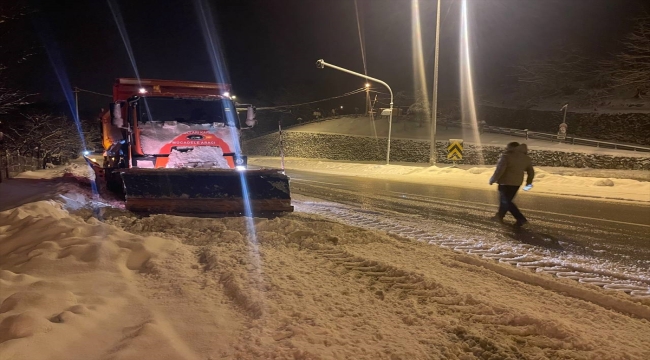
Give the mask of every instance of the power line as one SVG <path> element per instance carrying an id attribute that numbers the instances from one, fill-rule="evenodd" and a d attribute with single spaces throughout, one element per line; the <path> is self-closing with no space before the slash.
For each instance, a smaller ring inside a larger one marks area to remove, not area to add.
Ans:
<path id="1" fill-rule="evenodd" d="M 285 108 L 296 107 L 316 103 L 335 99 L 353 95 L 367 91 L 363 88 L 360 88 L 355 90 L 345 93 L 341 95 L 323 99 L 302 103 L 297 104 L 283 105 L 271 107 L 259 107 L 255 109 L 259 110 L 271 110 Z M 81 92 L 112 98 L 114 96 L 107 94 L 105 94 L 89 90 L 76 87 L 75 90 Z"/>
<path id="2" fill-rule="evenodd" d="M 360 93 L 365 92 L 365 88 L 361 88 L 354 90 L 344 94 L 337 96 L 319 100 L 308 102 L 297 104 L 285 105 L 270 107 L 259 107 L 255 109 L 259 110 L 271 110 L 283 108 L 295 107 L 326 101 L 353 95 Z"/>
<path id="3" fill-rule="evenodd" d="M 389 93 L 382 92 L 374 90 L 369 90 L 369 92 L 380 94 L 387 95 L 389 95 Z"/>
<path id="4" fill-rule="evenodd" d="M 108 97 L 112 98 L 113 96 L 114 95 L 105 94 L 97 92 L 95 92 L 90 90 L 82 89 L 77 87 L 73 88 L 77 91 L 82 92 L 88 93 L 96 95 Z"/>

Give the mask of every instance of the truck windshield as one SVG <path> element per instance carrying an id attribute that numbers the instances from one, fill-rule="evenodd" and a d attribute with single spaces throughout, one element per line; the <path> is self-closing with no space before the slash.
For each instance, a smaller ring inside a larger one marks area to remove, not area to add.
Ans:
<path id="1" fill-rule="evenodd" d="M 140 121 L 145 123 L 151 121 L 157 122 L 172 121 L 176 121 L 180 123 L 197 124 L 222 123 L 231 126 L 239 127 L 239 122 L 234 105 L 231 100 L 220 100 L 182 99 L 148 97 L 142 99 L 139 104 L 139 109 Z"/>

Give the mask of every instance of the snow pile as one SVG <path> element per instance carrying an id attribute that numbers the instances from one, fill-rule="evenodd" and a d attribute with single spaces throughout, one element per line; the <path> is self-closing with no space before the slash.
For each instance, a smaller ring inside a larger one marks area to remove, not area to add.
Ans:
<path id="1" fill-rule="evenodd" d="M 99 222 L 93 218 L 86 222 L 68 213 L 52 202 L 35 202 L 0 214 L 0 225 L 8 230 L 0 242 L 0 282 L 2 286 L 0 312 L 0 359 L 86 359 L 101 358 L 109 354 L 117 358 L 127 358 L 135 352 L 145 353 L 152 358 L 185 358 L 186 351 L 166 328 L 167 324 L 140 297 L 133 281 L 138 271 L 147 271 L 145 263 L 158 256 L 166 256 L 164 249 L 172 249 L 176 246 L 173 242 L 134 236 Z"/>
<path id="2" fill-rule="evenodd" d="M 82 159 L 78 159 L 77 161 L 65 166 L 62 171 L 64 177 L 73 177 L 79 180 L 86 179 L 90 181 L 95 180 L 95 174 L 91 167 Z"/>
<path id="3" fill-rule="evenodd" d="M 615 185 L 613 181 L 610 179 L 600 179 L 594 182 L 595 187 L 596 186 L 613 186 Z"/>
<path id="4" fill-rule="evenodd" d="M 92 181 L 94 178 L 94 171 L 81 159 L 77 159 L 74 163 L 64 166 L 58 166 L 51 169 L 36 171 L 30 171 L 24 172 L 12 179 L 5 180 L 0 187 L 0 211 L 8 210 L 27 203 L 55 198 L 58 199 L 64 199 L 69 195 L 73 198 L 76 194 L 83 193 L 89 198 L 93 198 Z"/>
<path id="5" fill-rule="evenodd" d="M 36 202 L 0 214 L 0 226 L 7 230 L 0 243 L 0 351 L 7 359 L 96 359 L 100 358 L 135 359 L 277 358 L 306 359 L 352 358 L 357 359 L 409 359 L 430 357 L 451 359 L 564 358 L 619 358 L 644 359 L 650 352 L 650 323 L 509 278 L 457 259 L 453 252 L 327 221 L 320 218 L 296 214 L 271 220 L 254 218 L 255 238 L 243 218 L 201 219 L 160 215 L 139 219 L 127 213 L 117 213 L 103 224 L 94 218 L 71 215 L 52 202 Z M 600 292 L 613 301 L 628 301 Z M 583 286 L 567 281 L 563 286 Z"/>
<path id="6" fill-rule="evenodd" d="M 650 182 L 650 171 L 649 171 L 614 169 L 603 169 L 581 168 L 553 167 L 542 167 L 541 169 L 550 173 L 557 175 L 591 177 L 601 178 L 622 179 L 629 179 Z"/>
<path id="7" fill-rule="evenodd" d="M 285 158 L 285 168 L 290 169 L 351 176 L 361 176 L 365 177 L 417 183 L 489 190 L 495 188 L 489 186 L 488 181 L 494 171 L 495 167 L 473 167 L 468 169 L 447 167 L 408 165 L 382 165 L 299 158 Z M 650 182 L 627 179 L 616 179 L 554 174 L 554 169 L 536 168 L 536 174 L 532 193 L 573 196 L 579 196 L 591 198 L 601 198 L 650 202 Z M 279 167 L 280 159 L 271 157 L 249 157 L 248 164 L 265 167 Z"/>
<path id="8" fill-rule="evenodd" d="M 179 151 L 175 149 L 170 153 L 168 162 L 166 166 L 168 168 L 221 168 L 226 169 L 231 168 L 223 155 L 223 150 L 219 147 L 198 146 L 186 151 Z"/>
<path id="9" fill-rule="evenodd" d="M 0 359 L 222 359 L 429 359 L 646 359 L 650 357 L 650 307 L 632 301 L 626 295 L 611 293 L 568 280 L 559 280 L 494 262 L 485 267 L 485 261 L 380 232 L 351 227 L 316 216 L 296 213 L 273 219 L 219 218 L 191 218 L 162 215 L 141 218 L 119 209 L 104 208 L 103 222 L 96 219 L 92 205 L 70 214 L 58 200 L 28 202 L 0 213 Z M 596 304 L 642 307 L 643 319 L 616 312 Z M 84 189 L 67 195 L 81 204 L 90 197 Z M 13 191 L 20 191 L 31 179 L 14 179 Z M 567 295 L 580 292 L 580 299 Z"/>

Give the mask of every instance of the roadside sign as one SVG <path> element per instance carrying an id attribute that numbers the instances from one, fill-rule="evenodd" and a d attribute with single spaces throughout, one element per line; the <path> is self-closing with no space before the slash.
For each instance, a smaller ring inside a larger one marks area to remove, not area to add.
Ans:
<path id="1" fill-rule="evenodd" d="M 566 139 L 567 129 L 568 125 L 566 123 L 562 123 L 559 125 L 559 129 L 557 137 L 558 140 L 564 140 Z"/>
<path id="2" fill-rule="evenodd" d="M 463 139 L 449 139 L 449 144 L 447 148 L 448 152 L 447 157 L 448 160 L 454 160 L 454 161 L 463 159 Z"/>

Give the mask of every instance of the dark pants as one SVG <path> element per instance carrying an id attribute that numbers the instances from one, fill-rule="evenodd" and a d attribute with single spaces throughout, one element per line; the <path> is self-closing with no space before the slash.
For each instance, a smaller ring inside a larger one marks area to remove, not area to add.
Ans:
<path id="1" fill-rule="evenodd" d="M 503 218 L 508 211 L 513 215 L 518 222 L 522 222 L 526 221 L 526 219 L 513 202 L 513 200 L 519 190 L 519 186 L 505 185 L 498 185 L 498 187 L 500 198 L 500 203 L 498 213 L 498 217 Z"/>

